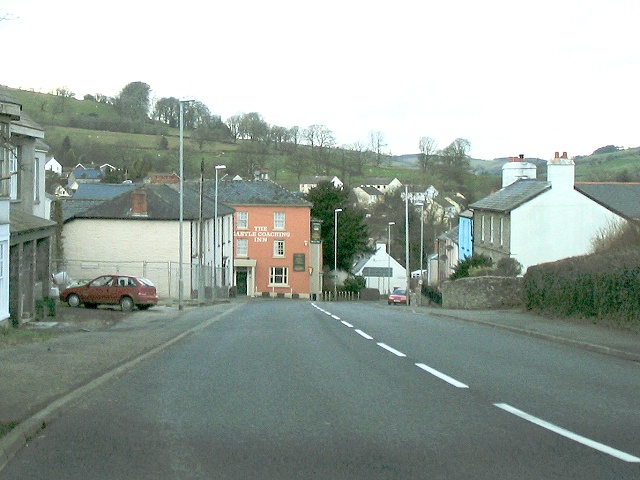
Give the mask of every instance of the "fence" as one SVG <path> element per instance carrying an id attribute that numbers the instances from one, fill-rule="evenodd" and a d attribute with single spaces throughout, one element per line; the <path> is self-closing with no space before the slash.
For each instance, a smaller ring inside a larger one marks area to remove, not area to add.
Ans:
<path id="1" fill-rule="evenodd" d="M 119 274 L 143 277 L 149 279 L 156 287 L 157 293 L 161 300 L 171 303 L 179 300 L 180 270 L 179 262 L 116 261 L 66 260 L 62 261 L 58 260 L 53 262 L 53 272 L 66 272 L 70 281 L 75 282 L 92 279 L 98 276 L 106 274 Z M 216 280 L 214 285 L 213 267 L 183 263 L 182 273 L 183 285 L 183 300 L 190 300 L 201 302 L 222 298 L 229 298 L 229 287 L 224 268 L 216 268 Z"/>

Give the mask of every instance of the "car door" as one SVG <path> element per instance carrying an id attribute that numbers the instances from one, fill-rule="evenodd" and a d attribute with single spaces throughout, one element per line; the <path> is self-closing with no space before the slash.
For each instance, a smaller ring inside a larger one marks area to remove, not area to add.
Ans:
<path id="1" fill-rule="evenodd" d="M 83 300 L 84 303 L 100 304 L 109 303 L 109 298 L 110 294 L 109 290 L 112 280 L 112 276 L 101 276 L 90 282 L 85 292 Z"/>

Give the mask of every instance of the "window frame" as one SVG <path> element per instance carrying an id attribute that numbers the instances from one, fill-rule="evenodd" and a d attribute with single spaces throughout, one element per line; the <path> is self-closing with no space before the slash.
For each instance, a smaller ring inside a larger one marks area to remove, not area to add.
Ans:
<path id="1" fill-rule="evenodd" d="M 274 240 L 273 245 L 273 257 L 276 258 L 281 258 L 285 257 L 285 241 L 283 240 Z"/>
<path id="2" fill-rule="evenodd" d="M 273 266 L 269 268 L 269 286 L 284 286 L 288 287 L 289 274 L 288 267 L 276 266 L 278 267 Z M 280 279 L 282 281 L 276 281 Z"/>
<path id="3" fill-rule="evenodd" d="M 286 221 L 286 215 L 284 211 L 276 211 L 275 210 L 273 219 L 274 223 L 273 224 L 274 230 L 283 230 L 285 229 Z"/>
<path id="4" fill-rule="evenodd" d="M 240 238 L 236 239 L 236 256 L 239 257 L 247 257 L 248 255 L 248 243 L 249 245 L 248 239 L 244 238 Z M 242 250 L 240 246 L 242 244 L 245 246 L 244 251 L 242 254 Z"/>
<path id="5" fill-rule="evenodd" d="M 238 211 L 237 214 L 237 221 L 236 228 L 239 230 L 248 230 L 249 226 L 249 212 L 247 211 Z"/>

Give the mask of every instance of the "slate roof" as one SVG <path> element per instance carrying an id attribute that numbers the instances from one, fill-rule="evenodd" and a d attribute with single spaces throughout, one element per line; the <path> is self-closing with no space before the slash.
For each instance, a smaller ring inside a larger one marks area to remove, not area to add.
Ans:
<path id="1" fill-rule="evenodd" d="M 369 195 L 377 195 L 375 196 L 384 195 L 381 191 L 374 187 L 370 186 L 361 186 L 357 188 L 359 188 L 363 191 Z"/>
<path id="2" fill-rule="evenodd" d="M 601 182 L 593 183 L 576 183 L 575 188 L 586 196 L 624 218 L 640 220 L 640 183 Z"/>
<path id="3" fill-rule="evenodd" d="M 93 169 L 84 169 L 80 168 L 78 169 L 73 169 L 71 173 L 75 179 L 90 179 L 95 180 L 100 179 L 105 175 L 99 168 Z"/>
<path id="4" fill-rule="evenodd" d="M 10 207 L 10 233 L 12 236 L 18 234 L 24 234 L 33 232 L 51 230 L 50 234 L 53 233 L 56 222 L 32 215 L 24 212 L 18 208 Z"/>
<path id="5" fill-rule="evenodd" d="M 167 185 L 145 185 L 141 187 L 147 191 L 147 216 L 133 216 L 131 212 L 134 190 L 131 189 L 109 200 L 104 200 L 65 219 L 77 218 L 110 219 L 179 220 L 180 216 L 180 196 L 179 191 Z M 200 212 L 200 201 L 199 194 L 192 189 L 185 188 L 184 194 L 183 219 L 188 220 L 195 220 L 199 218 Z M 214 213 L 214 201 L 205 196 L 203 200 L 203 213 L 205 218 L 212 218 Z M 234 210 L 219 202 L 218 207 L 218 216 L 232 214 Z"/>
<path id="6" fill-rule="evenodd" d="M 136 187 L 136 184 L 131 183 L 127 184 L 90 183 L 81 183 L 72 198 L 75 200 L 105 200 L 113 198 Z"/>
<path id="7" fill-rule="evenodd" d="M 550 182 L 532 179 L 523 179 L 505 187 L 491 195 L 473 203 L 469 207 L 475 210 L 488 210 L 500 212 L 509 212 L 551 188 Z"/>
<path id="8" fill-rule="evenodd" d="M 311 206 L 312 204 L 301 197 L 299 193 L 292 192 L 269 180 L 255 181 L 233 180 L 219 182 L 218 190 L 219 202 L 225 203 L 229 205 L 253 205 L 286 206 Z M 215 194 L 215 181 L 205 181 L 205 191 L 207 196 L 213 198 Z"/>

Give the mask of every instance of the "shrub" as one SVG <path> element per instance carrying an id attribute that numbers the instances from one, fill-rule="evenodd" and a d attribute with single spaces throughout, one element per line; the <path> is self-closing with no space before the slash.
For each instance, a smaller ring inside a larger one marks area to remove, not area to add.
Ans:
<path id="1" fill-rule="evenodd" d="M 468 257 L 461 262 L 455 267 L 454 271 L 450 277 L 451 281 L 460 278 L 469 277 L 472 269 L 477 269 L 487 267 L 491 267 L 493 263 L 490 257 L 480 254 L 475 254 L 470 257 Z"/>
<path id="2" fill-rule="evenodd" d="M 350 292 L 357 293 L 366 287 L 366 279 L 362 276 L 351 276 L 346 278 L 344 282 L 343 286 L 341 290 L 346 292 Z"/>

